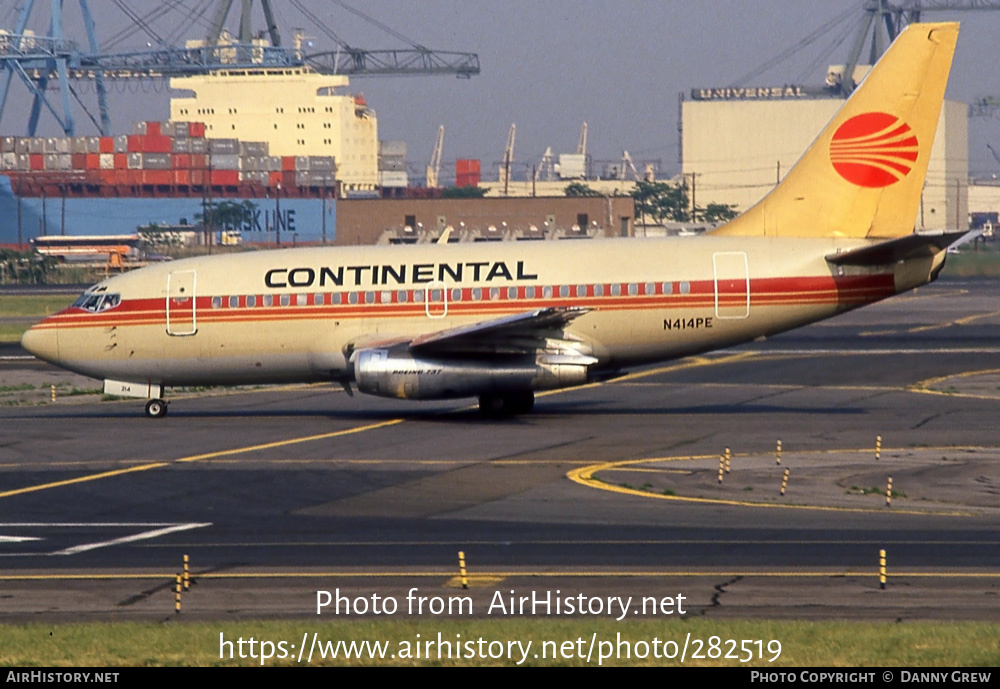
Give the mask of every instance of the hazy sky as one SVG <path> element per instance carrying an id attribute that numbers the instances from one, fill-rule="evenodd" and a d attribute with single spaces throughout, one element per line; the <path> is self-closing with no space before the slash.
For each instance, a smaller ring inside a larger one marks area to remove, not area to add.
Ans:
<path id="1" fill-rule="evenodd" d="M 460 157 L 481 158 L 485 169 L 501 158 L 511 122 L 518 124 L 514 159 L 520 163 L 537 162 L 548 145 L 556 152 L 574 152 L 582 121 L 589 122 L 588 151 L 597 159 L 617 159 L 627 149 L 634 159 L 661 159 L 667 171 L 676 171 L 678 93 L 697 86 L 729 86 L 822 28 L 815 41 L 770 70 L 745 81 L 744 85 L 820 84 L 828 65 L 843 62 L 863 17 L 861 0 L 794 1 L 790 0 L 496 0 L 487 3 L 464 0 L 371 0 L 350 3 L 414 42 L 436 49 L 478 52 L 483 73 L 467 81 L 451 77 L 398 77 L 355 79 L 350 91 L 363 93 L 378 113 L 380 138 L 408 142 L 410 162 L 421 168 L 429 159 L 439 123 L 446 127 L 443 159 L 446 165 Z M 927 21 L 957 20 L 963 22 L 948 97 L 966 102 L 985 95 L 1000 96 L 1000 51 L 996 51 L 1000 12 L 947 12 L 926 13 Z M 346 42 L 361 48 L 407 47 L 403 41 L 356 17 L 333 1 L 273 0 L 284 42 L 290 44 L 292 29 L 302 27 L 318 47 L 335 47 L 332 39 L 295 7 L 305 6 Z M 207 0 L 165 2 L 92 0 L 100 42 L 106 44 L 130 24 L 119 4 L 126 5 L 143 17 L 163 8 L 163 15 L 149 22 L 158 35 L 179 45 L 185 38 L 203 38 L 207 20 L 192 17 L 190 11 L 208 5 Z M 130 132 L 132 120 L 167 118 L 167 96 L 147 85 L 147 92 L 114 94 L 112 120 L 116 132 Z M 986 142 L 1000 149 L 1000 119 L 970 122 L 970 170 L 973 174 L 1000 173 L 1000 165 L 987 153 Z M 14 84 L 0 128 L 2 135 L 24 135 L 28 98 L 22 86 Z M 77 1 L 65 0 L 67 34 L 85 46 Z M 141 30 L 106 47 L 110 52 L 141 48 L 156 40 Z M 0 26 L 12 29 L 22 0 L 0 0 Z M 43 34 L 48 24 L 48 3 L 38 1 L 30 26 Z M 95 132 L 85 116 L 77 116 L 79 134 Z M 44 135 L 59 133 L 50 117 L 43 117 Z M 236 29 L 239 3 L 235 3 L 228 26 Z M 89 91 L 82 99 L 94 102 Z"/>

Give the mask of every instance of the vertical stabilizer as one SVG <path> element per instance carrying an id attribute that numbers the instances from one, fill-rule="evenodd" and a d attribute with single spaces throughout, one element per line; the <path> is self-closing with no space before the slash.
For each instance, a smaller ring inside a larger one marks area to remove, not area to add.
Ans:
<path id="1" fill-rule="evenodd" d="M 794 167 L 774 190 L 740 217 L 716 230 L 712 234 L 750 236 L 889 238 L 912 233 L 958 34 L 958 23 L 911 24 L 891 46 Z"/>

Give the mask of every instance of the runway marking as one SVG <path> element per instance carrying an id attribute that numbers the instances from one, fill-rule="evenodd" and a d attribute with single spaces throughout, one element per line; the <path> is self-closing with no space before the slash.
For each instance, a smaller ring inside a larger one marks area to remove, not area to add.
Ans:
<path id="1" fill-rule="evenodd" d="M 31 486 L 0 492 L 0 499 L 39 491 L 98 480 L 168 466 L 170 462 L 157 462 L 124 469 L 107 471 L 64 480 Z"/>
<path id="2" fill-rule="evenodd" d="M 1000 316 L 1000 310 L 991 312 L 971 315 L 941 323 L 919 326 L 903 329 L 892 329 L 873 331 L 866 331 L 859 333 L 859 336 L 874 336 L 905 333 L 917 333 L 940 329 L 943 329 L 958 325 L 965 325 L 974 321 L 991 317 Z"/>
<path id="3" fill-rule="evenodd" d="M 982 370 L 968 371 L 926 379 L 913 384 L 907 388 L 911 392 L 946 396 L 996 401 L 1000 399 L 1000 392 L 995 395 L 988 395 L 972 393 L 965 393 L 958 391 L 946 391 L 930 389 L 932 385 L 936 385 L 952 379 L 966 378 L 981 375 L 1000 375 L 1000 369 L 986 369 Z"/>
<path id="4" fill-rule="evenodd" d="M 716 570 L 607 570 L 532 570 L 482 571 L 469 576 L 477 578 L 491 577 L 501 579 L 524 577 L 537 578 L 564 578 L 571 577 L 594 578 L 651 578 L 674 577 L 699 578 L 735 577 L 750 578 L 843 578 L 848 577 L 875 578 L 879 575 L 874 568 L 863 570 L 823 570 L 819 571 L 745 570 L 720 569 Z M 191 575 L 194 580 L 332 579 L 353 578 L 386 579 L 431 578 L 449 580 L 455 576 L 453 571 L 349 571 L 290 572 L 216 572 Z M 0 574 L 0 581 L 85 581 L 174 580 L 174 572 L 121 572 L 115 573 L 68 574 L 59 573 L 37 574 Z M 932 572 L 920 570 L 893 570 L 889 576 L 891 582 L 906 578 L 973 579 L 1000 579 L 1000 572 L 966 572 L 948 571 Z"/>
<path id="5" fill-rule="evenodd" d="M 276 448 L 345 436 L 383 428 L 403 423 L 406 419 L 400 418 L 332 432 L 301 437 L 237 448 L 190 456 L 174 460 L 177 463 L 195 462 L 203 460 Z"/>
<path id="6" fill-rule="evenodd" d="M 172 533 L 211 526 L 211 523 L 188 523 L 153 530 L 100 542 L 79 545 L 51 553 L 52 556 L 71 555 L 101 548 L 155 538 Z"/>
<path id="7" fill-rule="evenodd" d="M 151 523 L 152 522 L 6 522 L 0 524 L 0 528 L 88 528 L 121 528 L 144 527 L 163 527 L 176 525 L 176 522 Z"/>
<path id="8" fill-rule="evenodd" d="M 138 546 L 144 548 L 198 548 L 317 547 L 375 547 L 379 548 L 401 546 L 440 547 L 499 546 L 521 545 L 542 546 L 577 545 L 602 545 L 641 546 L 732 545 L 733 541 L 726 539 L 592 539 L 576 540 L 554 539 L 508 539 L 484 541 L 464 539 L 460 541 L 453 540 L 441 541 L 386 540 L 382 541 L 289 541 L 235 542 L 211 542 L 158 544 L 152 543 Z M 938 545 L 980 547 L 995 547 L 998 540 L 957 541 L 951 540 L 892 540 L 868 538 L 864 539 L 739 539 L 739 545 L 874 545 L 893 546 Z"/>
<path id="9" fill-rule="evenodd" d="M 610 492 L 647 498 L 684 502 L 733 506 L 876 514 L 896 514 L 930 516 L 967 517 L 975 516 L 975 513 L 955 510 L 937 511 L 926 511 L 881 507 L 876 508 L 814 505 L 789 503 L 758 502 L 725 498 L 712 498 L 669 495 L 612 484 L 594 476 L 601 471 L 614 470 L 637 471 L 629 466 L 658 462 L 672 462 L 698 460 L 718 460 L 719 454 L 708 454 L 611 461 L 577 468 L 567 473 L 567 478 L 581 485 Z M 929 446 L 908 448 L 882 448 L 883 455 L 893 452 L 938 451 L 946 450 L 955 451 L 968 450 L 971 446 Z M 793 452 L 798 455 L 821 454 L 871 454 L 874 448 L 853 449 L 805 450 Z M 763 453 L 734 454 L 732 459 L 768 456 Z"/>
<path id="10" fill-rule="evenodd" d="M 625 382 L 655 375 L 708 366 L 721 365 L 759 356 L 761 352 L 749 351 L 715 357 L 688 357 L 674 364 L 624 375 L 607 381 L 596 382 L 578 386 L 546 391 L 536 394 L 536 398 L 582 390 L 607 385 L 621 384 Z"/>
<path id="11" fill-rule="evenodd" d="M 406 419 L 398 418 L 382 422 L 326 433 L 219 451 L 184 457 L 169 461 L 156 462 L 123 469 L 101 472 L 69 479 L 0 492 L 0 499 L 64 486 L 100 480 L 137 472 L 171 466 L 172 464 L 187 463 L 281 447 L 344 436 L 390 426 L 401 423 Z"/>
<path id="12" fill-rule="evenodd" d="M 889 355 L 942 354 L 995 354 L 1000 353 L 1000 347 L 957 347 L 953 348 L 898 348 L 852 349 L 848 350 L 842 349 L 817 348 L 807 349 L 783 349 L 753 350 L 754 353 L 772 355 L 800 355 L 804 356 L 827 355 L 832 356 Z"/>

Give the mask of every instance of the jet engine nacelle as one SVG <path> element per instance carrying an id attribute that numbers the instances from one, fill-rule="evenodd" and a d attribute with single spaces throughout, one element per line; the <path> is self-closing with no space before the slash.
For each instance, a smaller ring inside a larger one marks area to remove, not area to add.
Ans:
<path id="1" fill-rule="evenodd" d="M 484 360 L 454 358 L 414 357 L 405 347 L 388 349 L 374 348 L 357 350 L 352 357 L 356 385 L 361 392 L 378 396 L 405 399 L 448 399 L 478 396 L 486 394 L 559 388 L 582 384 L 588 382 L 587 365 L 547 361 L 545 356 L 515 355 L 508 358 Z"/>

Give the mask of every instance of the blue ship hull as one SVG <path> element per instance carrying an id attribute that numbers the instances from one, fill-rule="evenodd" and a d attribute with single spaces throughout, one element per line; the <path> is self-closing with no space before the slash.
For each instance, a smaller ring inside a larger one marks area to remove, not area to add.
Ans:
<path id="1" fill-rule="evenodd" d="M 110 197 L 17 197 L 13 191 L 8 177 L 0 174 L 0 244 L 26 243 L 36 237 L 44 235 L 114 235 L 135 233 L 138 227 L 154 223 L 161 225 L 196 224 L 196 217 L 203 211 L 203 200 L 198 197 L 150 197 L 132 198 Z M 333 242 L 336 232 L 336 201 L 332 199 L 283 197 L 276 204 L 274 199 L 226 197 L 213 200 L 235 202 L 249 201 L 255 205 L 251 220 L 242 227 L 244 242 L 274 242 L 277 217 L 283 244 L 321 242 L 325 223 L 327 242 Z"/>

